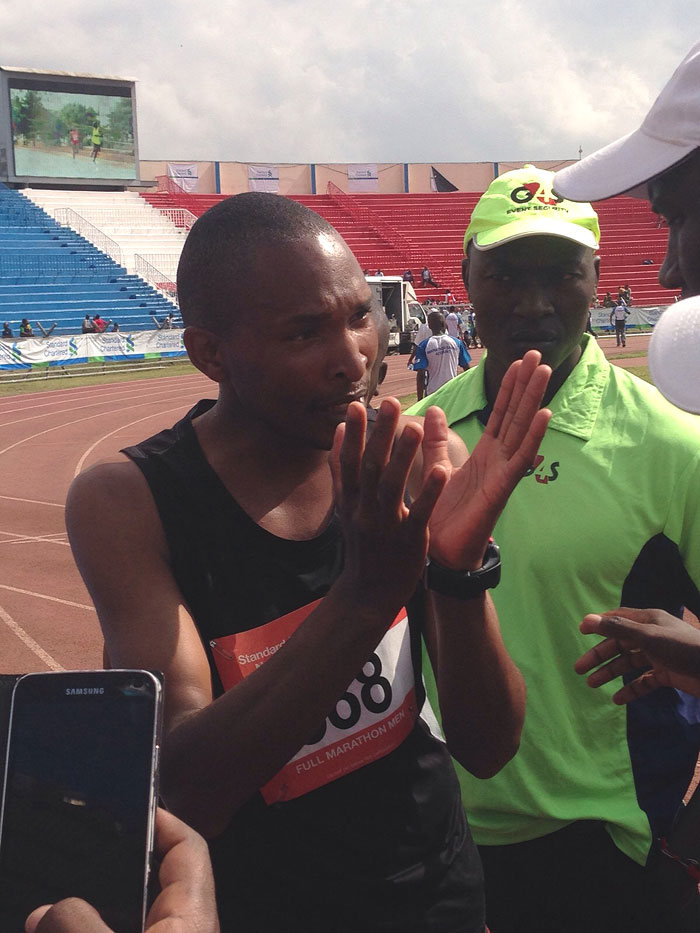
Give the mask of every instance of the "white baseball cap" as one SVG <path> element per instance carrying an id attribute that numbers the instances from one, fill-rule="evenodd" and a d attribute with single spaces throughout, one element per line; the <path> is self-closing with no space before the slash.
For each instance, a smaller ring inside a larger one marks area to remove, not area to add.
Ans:
<path id="1" fill-rule="evenodd" d="M 648 351 L 648 362 L 652 380 L 664 396 L 676 406 L 694 414 L 700 414 L 700 371 L 698 364 L 700 357 L 700 294 L 681 301 L 665 310 L 654 328 Z"/>
<path id="2" fill-rule="evenodd" d="M 647 198 L 646 182 L 674 166 L 700 146 L 700 43 L 697 43 L 683 60 L 657 98 L 640 127 L 636 130 L 556 173 L 553 188 L 555 195 L 574 201 L 594 201 L 606 199 L 625 192 L 641 198 Z"/>

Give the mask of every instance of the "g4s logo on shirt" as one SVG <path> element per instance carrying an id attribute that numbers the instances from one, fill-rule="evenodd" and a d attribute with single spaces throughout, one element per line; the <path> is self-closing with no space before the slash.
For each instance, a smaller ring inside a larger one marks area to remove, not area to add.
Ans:
<path id="1" fill-rule="evenodd" d="M 549 473 L 544 466 L 544 457 L 541 455 L 537 455 L 534 462 L 533 466 L 524 473 L 524 478 L 534 474 L 537 482 L 543 484 L 547 484 L 554 481 L 559 477 L 558 468 L 560 465 L 560 461 L 554 461 L 548 466 Z"/>

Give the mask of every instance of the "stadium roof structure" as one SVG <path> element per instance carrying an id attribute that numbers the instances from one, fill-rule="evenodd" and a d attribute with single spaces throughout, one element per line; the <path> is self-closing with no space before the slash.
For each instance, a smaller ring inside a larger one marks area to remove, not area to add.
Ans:
<path id="1" fill-rule="evenodd" d="M 49 70 L 18 66 L 0 65 L 0 71 L 11 73 L 26 73 L 51 76 L 60 76 L 117 81 L 128 82 L 134 82 L 138 79 L 130 77 L 107 75 L 102 75 L 86 73 L 80 73 L 65 71 Z"/>

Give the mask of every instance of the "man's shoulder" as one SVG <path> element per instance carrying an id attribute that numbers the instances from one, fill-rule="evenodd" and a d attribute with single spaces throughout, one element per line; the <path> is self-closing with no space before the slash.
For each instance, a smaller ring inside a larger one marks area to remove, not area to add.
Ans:
<path id="1" fill-rule="evenodd" d="M 655 386 L 618 366 L 610 366 L 610 391 L 616 394 L 610 398 L 617 405 L 623 403 L 629 418 L 642 420 L 649 431 L 648 441 L 657 440 L 672 441 L 700 453 L 700 416 L 691 414 L 676 407 L 665 398 Z"/>
<path id="2" fill-rule="evenodd" d="M 475 412 L 481 410 L 486 404 L 484 393 L 482 367 L 477 366 L 458 375 L 432 394 L 409 408 L 406 413 L 410 415 L 424 415 L 429 406 L 438 406 L 444 410 L 450 425 L 468 417 Z"/>

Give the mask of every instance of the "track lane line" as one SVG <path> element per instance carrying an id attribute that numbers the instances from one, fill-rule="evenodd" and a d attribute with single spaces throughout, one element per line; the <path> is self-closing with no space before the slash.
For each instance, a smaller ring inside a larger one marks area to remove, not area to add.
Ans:
<path id="1" fill-rule="evenodd" d="M 5 584 L 0 584 L 0 589 L 6 590 L 28 596 L 58 603 L 64 605 L 85 610 L 92 612 L 96 611 L 94 606 L 76 602 L 49 595 L 23 589 Z"/>
<path id="2" fill-rule="evenodd" d="M 1 605 L 0 608 L 0 619 L 7 627 L 20 641 L 52 670 L 57 671 L 62 671 L 65 669 L 35 641 L 6 611 Z"/>

